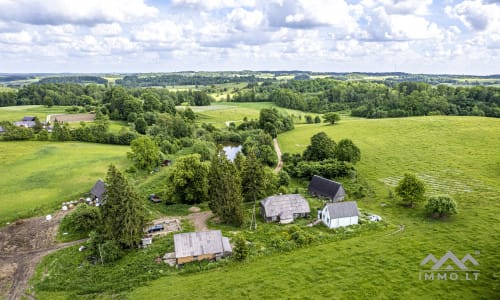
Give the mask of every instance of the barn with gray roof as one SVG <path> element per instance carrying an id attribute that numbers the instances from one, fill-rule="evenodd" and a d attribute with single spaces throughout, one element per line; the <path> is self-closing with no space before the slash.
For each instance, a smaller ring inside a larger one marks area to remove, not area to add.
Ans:
<path id="1" fill-rule="evenodd" d="M 310 194 L 314 196 L 326 198 L 333 202 L 342 201 L 345 196 L 345 191 L 341 183 L 336 182 L 322 177 L 320 176 L 314 175 L 309 184 L 308 189 Z"/>
<path id="2" fill-rule="evenodd" d="M 220 230 L 209 230 L 211 231 L 194 232 L 175 234 L 174 236 L 175 256 L 177 264 L 181 265 L 188 262 L 204 260 L 217 260 L 232 254 L 232 250 L 228 237 L 223 237 Z"/>
<path id="3" fill-rule="evenodd" d="M 274 221 L 278 221 L 283 224 L 292 223 L 297 217 L 308 217 L 310 210 L 309 204 L 305 198 L 298 194 L 288 194 L 284 195 L 271 196 L 266 198 L 260 203 L 260 208 L 261 214 L 265 221 L 270 222 Z"/>
<path id="4" fill-rule="evenodd" d="M 349 201 L 347 202 L 341 202 L 329 203 L 321 210 L 320 218 L 325 225 L 329 228 L 335 228 L 348 226 L 358 224 L 359 211 L 357 205 L 355 201 Z"/>

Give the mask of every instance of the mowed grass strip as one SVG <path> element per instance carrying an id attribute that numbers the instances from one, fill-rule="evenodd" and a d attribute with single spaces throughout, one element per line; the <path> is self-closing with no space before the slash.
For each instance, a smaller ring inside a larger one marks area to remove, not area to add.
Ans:
<path id="1" fill-rule="evenodd" d="M 184 299 L 193 297 L 207 299 L 318 299 L 322 298 L 347 299 L 495 299 L 500 293 L 499 275 L 500 255 L 498 249 L 500 237 L 500 171 L 500 119 L 469 117 L 437 117 L 373 120 L 357 119 L 344 120 L 334 126 L 324 124 L 298 125 L 296 129 L 278 137 L 282 152 L 302 152 L 315 132 L 325 131 L 338 142 L 342 138 L 351 138 L 362 150 L 362 159 L 358 166 L 360 176 L 367 181 L 374 194 L 357 202 L 361 208 L 380 214 L 387 222 L 401 227 L 401 232 L 368 234 L 353 238 L 266 257 L 256 257 L 245 263 L 200 273 L 161 278 L 144 287 L 135 290 L 129 295 L 129 299 Z M 425 215 L 421 204 L 415 209 L 405 208 L 389 197 L 389 190 L 397 180 L 386 180 L 397 178 L 408 171 L 416 173 L 428 186 L 429 194 L 448 193 L 456 199 L 459 205 L 459 215 L 443 220 L 432 220 Z M 430 269 L 431 264 L 421 268 L 420 263 L 430 252 L 438 259 L 451 250 L 460 260 L 469 253 L 479 262 L 479 280 L 420 280 L 420 270 Z"/>
<path id="2" fill-rule="evenodd" d="M 105 178 L 108 165 L 112 163 L 122 168 L 127 164 L 126 153 L 131 149 L 127 146 L 104 145 L 98 144 L 70 142 L 63 143 L 26 141 L 28 142 L 0 142 L 0 185 L 1 189 L 0 198 L 0 224 L 4 226 L 6 222 L 44 212 L 56 207 L 62 202 L 75 199 L 80 195 L 89 191 L 97 179 Z"/>

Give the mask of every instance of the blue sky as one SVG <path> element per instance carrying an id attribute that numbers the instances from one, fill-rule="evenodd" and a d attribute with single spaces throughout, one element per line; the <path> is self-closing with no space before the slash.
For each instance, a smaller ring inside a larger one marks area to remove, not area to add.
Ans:
<path id="1" fill-rule="evenodd" d="M 345 72 L 352 71 L 380 72 L 397 71 L 416 73 L 500 74 L 500 0 L 494 0 L 274 0 L 173 0 L 169 1 L 125 0 L 0 0 L 0 72 L 163 72 L 189 70 L 300 70 Z"/>

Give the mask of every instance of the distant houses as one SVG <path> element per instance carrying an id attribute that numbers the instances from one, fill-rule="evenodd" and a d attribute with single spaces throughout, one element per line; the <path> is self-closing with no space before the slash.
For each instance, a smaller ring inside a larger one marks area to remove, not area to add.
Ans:
<path id="1" fill-rule="evenodd" d="M 264 199 L 260 204 L 260 211 L 262 216 L 266 222 L 278 221 L 282 224 L 292 223 L 296 218 L 303 217 L 308 217 L 310 212 L 310 208 L 308 203 L 305 198 L 298 194 L 289 194 L 285 195 L 270 196 Z"/>
<path id="2" fill-rule="evenodd" d="M 232 250 L 228 237 L 223 237 L 220 230 L 209 230 L 211 231 L 196 232 L 182 233 L 174 235 L 175 257 L 177 265 L 180 265 L 194 261 L 209 260 L 217 260 L 232 255 Z"/>
<path id="3" fill-rule="evenodd" d="M 308 189 L 309 193 L 314 196 L 327 198 L 332 202 L 338 202 L 343 200 L 345 196 L 345 191 L 341 183 L 336 182 L 322 177 L 320 176 L 314 175 L 309 184 Z"/>
<path id="4" fill-rule="evenodd" d="M 18 127 L 32 128 L 35 127 L 36 123 L 36 117 L 32 116 L 26 116 L 20 121 L 18 121 L 14 122 L 14 125 Z"/>
<path id="5" fill-rule="evenodd" d="M 348 226 L 358 224 L 359 212 L 356 202 L 352 201 L 342 202 L 329 203 L 325 205 L 320 214 L 319 217 L 324 224 L 329 228 L 335 228 Z"/>

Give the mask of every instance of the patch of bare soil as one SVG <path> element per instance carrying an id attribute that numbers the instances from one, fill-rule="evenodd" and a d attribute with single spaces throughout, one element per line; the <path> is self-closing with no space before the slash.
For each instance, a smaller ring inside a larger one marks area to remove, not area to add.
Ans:
<path id="1" fill-rule="evenodd" d="M 19 220 L 7 227 L 0 229 L 0 298 L 12 299 L 20 299 L 23 297 L 32 297 L 32 295 L 26 295 L 25 292 L 29 280 L 33 274 L 36 264 L 40 261 L 42 257 L 56 250 L 80 243 L 83 240 L 61 244 L 57 244 L 56 238 L 57 230 L 60 221 L 67 212 L 61 212 L 54 214 L 52 220 L 48 221 L 43 217 L 37 217 L 23 220 Z"/>
<path id="2" fill-rule="evenodd" d="M 195 231 L 207 231 L 208 229 L 207 225 L 206 224 L 207 220 L 214 214 L 210 211 L 205 211 L 203 212 L 192 213 L 185 217 L 185 218 L 191 222 L 194 226 L 195 227 Z"/>
<path id="3" fill-rule="evenodd" d="M 278 158 L 278 163 L 275 169 L 274 168 L 274 173 L 279 173 L 281 170 L 283 166 L 282 155 L 281 151 L 277 138 L 274 138 L 273 141 L 274 148 Z"/>
<path id="4" fill-rule="evenodd" d="M 87 121 L 91 121 L 95 120 L 95 114 L 87 113 L 83 113 L 85 114 L 62 114 L 50 115 L 50 122 L 52 123 L 56 120 L 59 122 L 74 122 Z"/>

